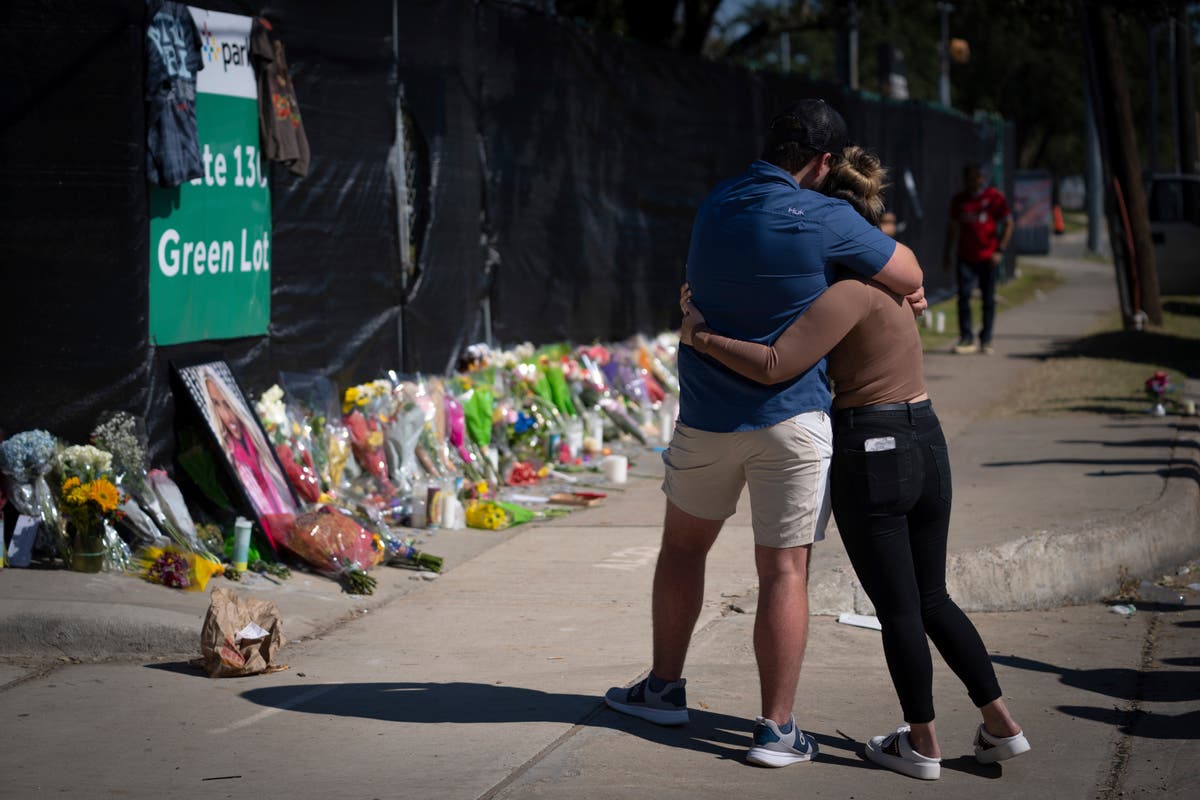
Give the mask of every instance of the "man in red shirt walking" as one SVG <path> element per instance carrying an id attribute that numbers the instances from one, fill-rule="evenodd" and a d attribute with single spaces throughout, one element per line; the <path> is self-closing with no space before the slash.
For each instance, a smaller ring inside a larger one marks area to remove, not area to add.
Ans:
<path id="1" fill-rule="evenodd" d="M 1005 195 L 993 187 L 987 186 L 981 165 L 969 162 L 963 169 L 963 190 L 952 198 L 944 259 L 944 270 L 949 271 L 952 264 L 952 254 L 957 241 L 957 274 L 960 339 L 954 348 L 955 353 L 963 354 L 979 352 L 993 353 L 992 338 L 994 320 L 996 274 L 1014 230 L 1013 220 Z M 977 283 L 980 287 L 982 298 L 982 327 L 977 345 L 973 333 L 970 297 Z"/>

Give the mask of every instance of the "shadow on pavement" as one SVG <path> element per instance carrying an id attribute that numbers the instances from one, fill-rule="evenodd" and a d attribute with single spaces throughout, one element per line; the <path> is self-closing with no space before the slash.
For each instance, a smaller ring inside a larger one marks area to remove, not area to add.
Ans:
<path id="1" fill-rule="evenodd" d="M 596 696 L 545 692 L 519 687 L 463 682 L 438 683 L 384 682 L 261 687 L 246 691 L 240 696 L 260 705 L 307 714 L 364 718 L 389 722 L 431 724 L 456 724 L 549 722 L 620 731 L 666 746 L 708 753 L 722 759 L 743 761 L 750 742 L 750 722 L 745 719 L 692 708 L 688 725 L 673 727 L 660 726 L 611 711 Z M 821 748 L 818 760 L 847 766 L 875 768 L 859 759 L 836 755 L 829 750 L 857 751 L 859 744 L 848 738 L 813 733 Z"/>
<path id="2" fill-rule="evenodd" d="M 1144 672 L 1128 668 L 1073 669 L 1017 656 L 992 656 L 992 662 L 1006 666 L 1037 672 L 1057 674 L 1064 685 L 1094 692 L 1118 699 L 1154 702 L 1182 702 L 1200 699 L 1200 676 L 1193 672 L 1159 671 Z"/>
<path id="3" fill-rule="evenodd" d="M 1200 441 L 1162 438 L 1160 439 L 1147 439 L 1120 441 L 1109 441 L 1082 439 L 1057 439 L 1055 443 L 1064 444 L 1098 445 L 1102 447 L 1131 447 L 1168 449 L 1178 446 L 1200 449 Z"/>
<path id="4" fill-rule="evenodd" d="M 1156 331 L 1130 331 L 1120 330 L 1103 332 L 1074 339 L 1058 341 L 1042 352 L 1017 354 L 1012 357 L 1042 361 L 1054 358 L 1086 357 L 1145 363 L 1195 376 L 1200 362 L 1200 340 Z"/>
<path id="5" fill-rule="evenodd" d="M 146 668 L 186 675 L 193 676 L 207 677 L 203 666 L 203 662 L 198 659 L 188 661 L 181 661 L 148 663 L 144 665 Z"/>
<path id="6" fill-rule="evenodd" d="M 1104 708 L 1081 706 L 1058 706 L 1056 709 L 1067 715 L 1099 722 L 1117 727 L 1121 733 L 1133 737 L 1153 739 L 1194 739 L 1197 727 L 1200 723 L 1200 711 L 1193 711 L 1176 715 L 1150 713 L 1142 710 L 1126 711 L 1114 708 Z"/>
<path id="7" fill-rule="evenodd" d="M 1088 477 L 1118 477 L 1136 475 L 1154 475 L 1164 478 L 1188 478 L 1200 484 L 1200 462 L 1195 459 L 1123 459 L 1043 458 L 1017 461 L 982 462 L 981 466 L 994 468 L 1031 466 L 1052 464 L 1094 466 L 1103 468 L 1098 471 L 1085 473 Z M 1136 469 L 1114 470 L 1108 467 L 1146 467 L 1146 469 Z"/>
<path id="8" fill-rule="evenodd" d="M 1002 768 L 1000 764 L 981 764 L 972 756 L 964 755 L 953 758 L 943 758 L 941 764 L 943 768 L 993 780 L 1002 777 Z"/>
<path id="9" fill-rule="evenodd" d="M 1161 663 L 1174 666 L 1193 667 L 1200 667 L 1200 657 L 1178 657 L 1174 658 L 1168 658 L 1160 659 Z"/>

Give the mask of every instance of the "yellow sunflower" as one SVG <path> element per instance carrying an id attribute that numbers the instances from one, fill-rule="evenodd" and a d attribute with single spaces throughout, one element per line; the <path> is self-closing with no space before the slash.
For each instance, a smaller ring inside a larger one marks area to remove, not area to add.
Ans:
<path id="1" fill-rule="evenodd" d="M 110 513 L 115 510 L 119 502 L 119 493 L 114 484 L 106 479 L 102 478 L 85 485 L 88 500 L 95 502 L 103 513 Z"/>

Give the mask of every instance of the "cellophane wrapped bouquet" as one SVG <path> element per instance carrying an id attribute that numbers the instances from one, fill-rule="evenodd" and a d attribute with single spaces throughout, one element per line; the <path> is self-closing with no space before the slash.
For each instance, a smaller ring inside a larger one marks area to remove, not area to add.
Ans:
<path id="1" fill-rule="evenodd" d="M 330 505 L 323 505 L 314 510 L 297 516 L 293 524 L 281 538 L 281 545 L 302 559 L 321 573 L 340 581 L 348 593 L 356 594 L 372 594 L 376 580 L 366 572 L 381 562 L 385 554 L 385 547 L 380 537 L 365 528 L 343 511 Z"/>
<path id="2" fill-rule="evenodd" d="M 479 499 L 469 502 L 466 508 L 466 522 L 468 527 L 489 530 L 501 530 L 519 524 L 527 522 L 535 518 L 535 513 L 531 510 L 513 503 L 498 500 L 486 499 Z"/>
<path id="3" fill-rule="evenodd" d="M 89 571 L 104 567 L 119 570 L 127 568 L 131 560 L 128 548 L 110 525 L 119 512 L 122 496 L 116 484 L 112 454 L 91 445 L 72 445 L 58 451 L 51 468 L 60 511 L 74 529 L 71 541 L 71 563 L 73 568 Z"/>
<path id="4" fill-rule="evenodd" d="M 375 480 L 377 492 L 386 495 L 394 495 L 396 490 L 391 480 L 385 445 L 385 430 L 392 417 L 394 401 L 392 396 L 393 384 L 389 381 L 380 379 L 368 383 L 350 387 L 345 390 L 342 407 L 344 423 L 349 432 L 351 449 L 358 465 Z"/>
<path id="5" fill-rule="evenodd" d="M 148 544 L 138 551 L 136 561 L 143 577 L 153 582 L 180 589 L 203 590 L 211 576 L 225 572 L 220 557 L 199 535 L 198 528 L 177 485 L 164 470 L 156 469 L 148 471 L 146 478 L 146 489 L 141 498 L 141 504 L 159 528 L 167 535 L 168 541 Z"/>
<path id="6" fill-rule="evenodd" d="M 284 401 L 284 390 L 277 384 L 267 389 L 255 403 L 255 409 L 288 479 L 301 501 L 306 504 L 313 504 L 319 501 L 322 491 L 317 464 L 313 454 L 316 449 L 312 428 L 300 412 L 289 413 L 289 407 Z"/>
<path id="7" fill-rule="evenodd" d="M 122 498 L 118 510 L 123 529 L 132 533 L 135 545 L 143 546 L 156 544 L 161 537 L 160 531 L 138 506 L 137 498 L 147 493 L 147 448 L 148 438 L 144 421 L 127 411 L 116 411 L 103 416 L 88 438 L 93 445 L 112 454 L 113 473 Z M 136 567 L 130 547 L 114 533 L 106 551 L 106 568 L 127 570 Z"/>
<path id="8" fill-rule="evenodd" d="M 57 447 L 56 439 L 45 430 L 36 429 L 18 433 L 0 443 L 0 474 L 5 484 L 4 491 L 13 505 L 20 513 L 38 520 L 39 526 L 36 546 L 65 559 L 69 557 L 69 542 L 66 535 L 65 522 L 61 519 L 52 493 L 46 479 L 53 463 Z"/>

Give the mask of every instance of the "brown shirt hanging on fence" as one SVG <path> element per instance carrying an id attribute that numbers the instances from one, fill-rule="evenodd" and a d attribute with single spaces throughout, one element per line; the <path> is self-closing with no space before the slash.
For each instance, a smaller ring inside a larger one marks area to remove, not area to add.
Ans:
<path id="1" fill-rule="evenodd" d="M 251 33 L 251 51 L 258 87 L 261 145 L 263 153 L 268 160 L 284 163 L 295 175 L 306 175 L 310 158 L 309 146 L 303 126 L 294 88 L 289 72 L 282 43 L 273 35 L 270 21 L 255 17 Z"/>

